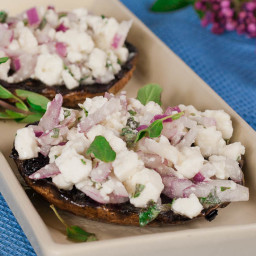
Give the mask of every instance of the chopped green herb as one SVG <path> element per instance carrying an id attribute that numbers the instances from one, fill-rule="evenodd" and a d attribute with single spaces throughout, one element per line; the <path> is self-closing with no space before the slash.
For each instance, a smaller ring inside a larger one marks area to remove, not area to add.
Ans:
<path id="1" fill-rule="evenodd" d="M 129 112 L 131 116 L 134 116 L 138 113 L 132 110 L 128 110 L 128 112 Z"/>
<path id="2" fill-rule="evenodd" d="M 8 15 L 5 11 L 0 11 L 0 23 L 5 23 Z"/>
<path id="3" fill-rule="evenodd" d="M 139 122 L 135 121 L 134 118 L 135 117 L 129 117 L 127 120 L 126 126 L 132 128 L 130 129 L 134 130 L 139 126 Z"/>
<path id="4" fill-rule="evenodd" d="M 232 188 L 230 187 L 223 187 L 221 186 L 220 188 L 222 192 L 227 190 Z"/>
<path id="5" fill-rule="evenodd" d="M 79 121 L 80 121 L 82 117 L 81 116 L 76 119 Z"/>
<path id="6" fill-rule="evenodd" d="M 190 113 L 191 116 L 196 116 L 196 114 L 194 113 Z"/>
<path id="7" fill-rule="evenodd" d="M 61 217 L 55 208 L 54 205 L 50 205 L 51 210 L 52 209 L 56 216 L 65 227 L 66 229 L 66 234 L 69 239 L 79 242 L 85 242 L 96 241 L 97 239 L 95 235 L 95 234 L 87 232 L 80 227 L 78 226 L 71 226 L 67 225 L 63 219 Z"/>
<path id="8" fill-rule="evenodd" d="M 58 19 L 63 18 L 61 17 L 66 17 L 67 15 L 67 13 L 59 13 L 58 15 Z"/>
<path id="9" fill-rule="evenodd" d="M 146 210 L 141 212 L 139 215 L 139 222 L 140 226 L 144 226 L 151 222 L 159 215 L 160 211 L 160 210 L 154 202 L 152 204 L 152 201 Z"/>
<path id="10" fill-rule="evenodd" d="M 58 138 L 59 136 L 59 128 L 53 128 L 52 133 L 53 131 L 53 135 L 50 137 L 54 138 Z"/>
<path id="11" fill-rule="evenodd" d="M 153 101 L 158 104 L 161 105 L 161 97 L 162 89 L 159 85 L 155 84 L 149 84 L 143 87 L 138 90 L 137 99 L 144 105 L 146 105 L 148 102 Z"/>
<path id="12" fill-rule="evenodd" d="M 43 30 L 47 23 L 47 21 L 45 17 L 44 16 L 40 23 L 38 27 L 40 30 Z"/>
<path id="13" fill-rule="evenodd" d="M 71 111 L 66 109 L 64 111 L 64 118 L 66 118 L 70 116 L 71 115 Z"/>
<path id="14" fill-rule="evenodd" d="M 221 202 L 218 196 L 217 195 L 216 190 L 216 186 L 209 194 L 207 197 L 202 197 L 199 199 L 201 204 L 208 206 L 219 204 Z"/>
<path id="15" fill-rule="evenodd" d="M 9 59 L 9 57 L 1 57 L 0 60 L 0 64 L 7 62 Z"/>
<path id="16" fill-rule="evenodd" d="M 113 150 L 106 138 L 102 136 L 96 136 L 94 140 L 91 144 L 86 152 L 86 154 L 90 154 L 93 153 L 96 158 L 102 160 L 100 161 L 108 162 L 112 162 L 114 161 L 116 157 L 116 153 Z"/>
<path id="17" fill-rule="evenodd" d="M 27 26 L 28 24 L 28 19 L 24 19 L 23 22 L 24 26 Z"/>
<path id="18" fill-rule="evenodd" d="M 185 112 L 179 112 L 181 113 L 176 113 L 178 114 L 168 116 L 161 119 L 159 119 L 150 124 L 150 126 L 144 129 L 139 131 L 137 134 L 137 136 L 135 142 L 137 142 L 144 137 L 147 136 L 151 138 L 154 138 L 159 137 L 162 131 L 163 127 L 163 121 L 171 118 L 172 120 L 176 120 L 181 117 L 184 113 Z"/>
<path id="19" fill-rule="evenodd" d="M 86 118 L 88 116 L 88 112 L 82 104 L 78 104 L 80 108 L 84 111 Z"/>
<path id="20" fill-rule="evenodd" d="M 124 136 L 124 140 L 126 143 L 128 148 L 132 147 L 134 144 L 134 142 L 136 138 L 137 134 L 128 127 L 124 127 L 122 130 L 122 131 L 120 135 L 123 136 Z"/>
<path id="21" fill-rule="evenodd" d="M 113 67 L 112 63 L 107 62 L 106 65 L 107 68 L 112 67 Z"/>
<path id="22" fill-rule="evenodd" d="M 240 161 L 241 160 L 241 156 L 238 156 L 236 160 L 236 161 Z"/>
<path id="23" fill-rule="evenodd" d="M 101 18 L 104 19 L 106 18 L 105 15 L 101 15 Z"/>
<path id="24" fill-rule="evenodd" d="M 82 77 L 79 81 L 79 83 L 81 83 L 89 77 L 89 75 Z"/>
<path id="25" fill-rule="evenodd" d="M 146 185 L 140 184 L 136 184 L 135 189 L 135 191 L 133 195 L 131 196 L 134 198 L 135 198 L 139 197 L 142 191 L 144 190 L 145 186 Z"/>
<path id="26" fill-rule="evenodd" d="M 118 57 L 117 63 L 120 65 L 122 65 L 122 63 L 120 59 Z"/>
<path id="27" fill-rule="evenodd" d="M 80 159 L 83 164 L 86 165 L 86 161 L 84 159 Z"/>
<path id="28" fill-rule="evenodd" d="M 54 157 L 56 160 L 59 156 L 58 155 L 54 155 Z"/>

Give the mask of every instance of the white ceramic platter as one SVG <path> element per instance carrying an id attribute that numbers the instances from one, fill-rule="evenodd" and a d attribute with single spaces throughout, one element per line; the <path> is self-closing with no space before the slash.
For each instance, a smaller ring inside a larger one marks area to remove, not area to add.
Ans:
<path id="1" fill-rule="evenodd" d="M 62 211 L 59 212 L 69 224 L 80 225 L 90 232 L 95 232 L 100 241 L 88 243 L 73 243 L 66 239 L 64 227 L 58 221 L 46 202 L 39 197 L 32 194 L 28 197 L 20 183 L 16 168 L 12 160 L 8 157 L 11 150 L 16 130 L 24 125 L 13 122 L 0 122 L 0 149 L 3 155 L 0 154 L 0 190 L 38 255 L 51 256 L 59 255 L 63 256 L 100 255 L 148 255 L 192 255 L 217 255 L 253 255 L 256 241 L 256 158 L 256 135 L 252 128 L 233 111 L 226 103 L 147 28 L 117 0 L 40 0 L 31 2 L 30 0 L 14 0 L 1 2 L 1 8 L 9 11 L 13 15 L 34 5 L 55 5 L 59 11 L 82 7 L 86 7 L 96 13 L 115 17 L 119 20 L 132 19 L 133 25 L 128 40 L 138 48 L 140 54 L 138 66 L 133 78 L 125 88 L 130 96 L 135 96 L 139 87 L 151 82 L 158 83 L 164 88 L 163 99 L 164 106 L 180 104 L 191 104 L 200 109 L 223 109 L 231 115 L 235 129 L 233 141 L 241 141 L 246 147 L 245 166 L 244 170 L 246 183 L 250 190 L 250 201 L 241 203 L 234 203 L 219 211 L 219 215 L 214 221 L 210 223 L 203 219 L 193 221 L 185 225 L 169 226 L 158 228 L 149 228 L 127 227 L 101 223 L 84 219 Z"/>

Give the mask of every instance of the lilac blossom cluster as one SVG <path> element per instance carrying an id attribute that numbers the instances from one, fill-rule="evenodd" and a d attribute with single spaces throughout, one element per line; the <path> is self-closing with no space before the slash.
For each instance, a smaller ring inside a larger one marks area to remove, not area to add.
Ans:
<path id="1" fill-rule="evenodd" d="M 232 31 L 236 30 L 238 34 L 245 34 L 250 37 L 256 37 L 256 0 L 244 1 L 246 0 L 197 0 L 195 3 L 195 9 L 204 15 L 201 21 L 202 26 L 206 26 L 212 23 L 211 31 L 216 34 L 221 34 L 225 31 Z"/>

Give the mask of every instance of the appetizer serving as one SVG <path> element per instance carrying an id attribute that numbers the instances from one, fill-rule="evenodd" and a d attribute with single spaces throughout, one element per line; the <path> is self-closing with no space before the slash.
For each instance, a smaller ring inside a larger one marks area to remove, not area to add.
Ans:
<path id="1" fill-rule="evenodd" d="M 6 57 L 10 59 L 0 65 L 0 84 L 6 88 L 14 91 L 14 89 L 24 89 L 39 93 L 51 99 L 59 92 L 63 95 L 63 106 L 76 107 L 79 102 L 83 102 L 86 97 L 92 97 L 98 95 L 102 95 L 106 92 L 116 93 L 124 86 L 131 77 L 134 70 L 137 56 L 137 52 L 134 46 L 125 41 L 129 30 L 133 21 L 123 21 L 119 24 L 115 18 L 95 15 L 82 8 L 73 10 L 69 12 L 57 12 L 54 7 L 50 6 L 48 8 L 42 7 L 32 8 L 22 13 L 15 17 L 9 17 L 6 12 L 0 12 L 0 57 Z"/>
<path id="2" fill-rule="evenodd" d="M 229 202 L 249 200 L 248 188 L 243 186 L 243 174 L 241 169 L 242 157 L 246 150 L 240 142 L 228 143 L 233 133 L 232 122 L 229 115 L 222 110 L 206 110 L 202 112 L 191 106 L 182 105 L 169 107 L 164 111 L 161 107 L 160 95 L 162 90 L 158 85 L 149 84 L 139 90 L 137 98 L 127 98 L 124 91 L 118 97 L 108 93 L 102 96 L 86 99 L 84 103 L 79 105 L 81 110 L 62 108 L 63 98 L 59 93 L 49 105 L 40 122 L 18 130 L 15 139 L 12 155 L 21 174 L 29 186 L 39 193 L 49 201 L 60 208 L 91 219 L 126 225 L 137 225 L 178 223 L 202 216 L 212 221 L 217 213 L 217 208 L 226 206 Z"/>

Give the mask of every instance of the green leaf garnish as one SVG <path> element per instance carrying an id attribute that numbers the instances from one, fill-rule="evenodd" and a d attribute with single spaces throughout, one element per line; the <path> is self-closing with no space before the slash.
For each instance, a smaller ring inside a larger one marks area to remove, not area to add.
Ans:
<path id="1" fill-rule="evenodd" d="M 153 101 L 160 105 L 161 107 L 161 98 L 162 88 L 157 84 L 149 84 L 143 87 L 138 90 L 137 99 L 144 105 L 146 105 L 148 102 Z"/>
<path id="2" fill-rule="evenodd" d="M 42 114 L 37 112 L 33 112 L 33 113 L 20 120 L 16 120 L 20 123 L 31 123 L 36 122 L 40 120 L 42 116 Z"/>
<path id="3" fill-rule="evenodd" d="M 53 128 L 52 133 L 53 131 L 53 135 L 50 137 L 54 138 L 58 138 L 59 136 L 59 128 Z"/>
<path id="4" fill-rule="evenodd" d="M 9 57 L 1 57 L 0 60 L 0 64 L 7 62 L 9 59 Z"/>
<path id="5" fill-rule="evenodd" d="M 0 11 L 0 23 L 5 23 L 8 15 L 5 11 Z"/>
<path id="6" fill-rule="evenodd" d="M 56 216 L 65 227 L 66 229 L 66 234 L 69 239 L 79 242 L 85 242 L 96 241 L 97 239 L 95 235 L 95 234 L 87 232 L 80 227 L 78 226 L 71 226 L 67 225 L 63 219 L 61 217 L 55 208 L 54 205 L 50 205 L 51 210 L 52 209 Z"/>
<path id="7" fill-rule="evenodd" d="M 151 138 L 154 138 L 159 137 L 162 131 L 163 127 L 163 121 L 167 119 L 177 120 L 178 119 L 185 113 L 183 112 L 181 112 L 176 114 L 168 116 L 167 116 L 161 119 L 159 119 L 150 124 L 150 126 L 144 129 L 139 131 L 135 140 L 135 144 L 137 142 L 144 137 L 147 136 Z"/>
<path id="8" fill-rule="evenodd" d="M 110 162 L 114 161 L 116 157 L 116 153 L 115 153 L 107 140 L 102 136 L 96 136 L 94 140 L 86 152 L 86 154 L 90 154 L 93 153 L 96 158 L 101 160 L 102 161 L 106 162 Z"/>
<path id="9" fill-rule="evenodd" d="M 5 99 L 10 99 L 16 96 L 13 95 L 13 94 L 2 86 L 0 84 L 0 98 Z"/>
<path id="10" fill-rule="evenodd" d="M 131 116 L 135 116 L 137 113 L 137 112 L 132 110 L 128 110 L 128 112 L 129 112 Z"/>
<path id="11" fill-rule="evenodd" d="M 65 108 L 64 113 L 64 119 L 70 116 L 71 114 L 70 110 L 66 110 Z"/>
<path id="12" fill-rule="evenodd" d="M 11 110 L 7 110 L 5 111 L 8 115 L 9 116 L 13 119 L 20 119 L 25 117 L 25 114 L 17 112 Z"/>
<path id="13" fill-rule="evenodd" d="M 61 17 L 66 17 L 67 15 L 67 13 L 66 13 L 62 12 L 64 13 L 59 13 L 58 15 L 58 19 L 63 18 Z"/>
<path id="14" fill-rule="evenodd" d="M 86 165 L 86 163 L 84 159 L 80 159 L 83 164 Z"/>
<path id="15" fill-rule="evenodd" d="M 45 17 L 44 16 L 40 23 L 38 27 L 40 30 L 43 30 L 47 23 L 47 21 Z"/>
<path id="16" fill-rule="evenodd" d="M 146 210 L 141 212 L 139 215 L 139 222 L 140 226 L 144 226 L 151 222 L 152 221 L 158 216 L 161 211 L 157 206 L 155 203 L 150 203 L 150 204 Z"/>
<path id="17" fill-rule="evenodd" d="M 221 186 L 220 188 L 222 192 L 227 190 L 232 188 L 230 187 L 225 187 Z"/>
<path id="18" fill-rule="evenodd" d="M 196 1 L 194 0 L 157 0 L 153 5 L 151 8 L 152 11 L 157 12 L 164 12 L 177 10 L 187 6 L 194 3 Z"/>
<path id="19" fill-rule="evenodd" d="M 37 111 L 44 112 L 47 110 L 47 105 L 49 101 L 49 99 L 39 94 L 32 92 L 24 90 L 18 89 L 16 90 L 15 91 L 16 95 L 19 97 L 26 99 L 28 103 L 33 109 Z"/>
<path id="20" fill-rule="evenodd" d="M 135 198 L 139 197 L 142 191 L 144 190 L 145 186 L 146 185 L 140 184 L 136 184 L 135 189 L 135 191 L 133 195 L 131 196 L 134 198 Z"/>
<path id="21" fill-rule="evenodd" d="M 216 186 L 209 194 L 207 197 L 201 197 L 199 200 L 201 204 L 208 206 L 219 204 L 221 201 L 217 195 L 216 188 Z"/>

